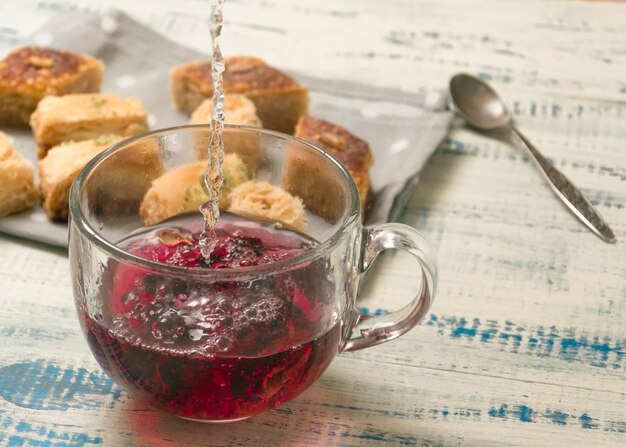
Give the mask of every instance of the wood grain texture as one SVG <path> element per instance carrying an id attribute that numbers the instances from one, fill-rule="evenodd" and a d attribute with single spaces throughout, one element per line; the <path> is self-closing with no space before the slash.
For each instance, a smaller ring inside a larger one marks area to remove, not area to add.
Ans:
<path id="1" fill-rule="evenodd" d="M 223 42 L 227 53 L 254 53 L 279 66 L 311 74 L 409 90 L 444 88 L 448 78 L 459 70 L 474 73 L 491 82 L 508 99 L 519 127 L 587 196 L 613 228 L 619 242 L 611 247 L 590 234 L 555 198 L 527 158 L 501 135 L 479 134 L 458 122 L 428 164 L 401 220 L 420 229 L 436 248 L 440 267 L 439 292 L 431 312 L 420 326 L 394 342 L 337 358 L 322 379 L 302 396 L 274 411 L 231 426 L 204 426 L 171 418 L 119 390 L 98 368 L 81 336 L 73 306 L 66 253 L 4 236 L 0 241 L 0 446 L 166 446 L 189 445 L 270 446 L 345 445 L 349 446 L 466 445 L 621 445 L 626 443 L 626 130 L 626 5 L 598 2 L 421 1 L 315 1 L 229 0 Z M 209 49 L 206 27 L 207 2 L 192 0 L 170 2 L 150 0 L 101 2 L 82 0 L 36 2 L 29 0 L 18 5 L 0 4 L 0 44 L 5 48 L 16 44 L 50 15 L 67 10 L 96 14 L 116 5 L 175 40 L 202 49 Z M 414 291 L 415 265 L 407 255 L 388 255 L 378 262 L 358 305 L 376 315 L 400 307 Z"/>

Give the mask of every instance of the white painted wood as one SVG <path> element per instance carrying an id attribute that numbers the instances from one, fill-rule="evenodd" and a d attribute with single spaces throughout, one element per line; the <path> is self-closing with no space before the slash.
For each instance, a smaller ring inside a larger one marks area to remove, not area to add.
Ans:
<path id="1" fill-rule="evenodd" d="M 234 0 L 226 3 L 225 52 L 259 54 L 280 67 L 408 90 L 443 88 L 449 76 L 458 71 L 480 72 L 508 97 L 520 128 L 593 201 L 616 233 L 618 245 L 604 245 L 566 212 L 518 150 L 503 141 L 475 133 L 459 124 L 430 161 L 402 219 L 421 230 L 437 248 L 441 274 L 437 300 L 424 324 L 397 340 L 368 350 L 340 356 L 321 380 L 301 397 L 272 412 L 232 426 L 209 427 L 170 418 L 111 386 L 90 356 L 74 313 L 66 253 L 0 235 L 0 446 L 61 445 L 65 446 L 290 445 L 621 445 L 626 443 L 626 130 L 626 6 L 614 3 L 466 1 L 290 1 Z M 27 0 L 18 5 L 0 4 L 0 42 L 15 42 L 56 11 L 77 10 L 93 15 L 116 5 L 178 41 L 200 49 L 209 47 L 204 24 L 207 3 L 193 0 L 170 2 L 150 0 L 101 2 L 80 0 L 38 2 Z M 400 306 L 413 291 L 414 264 L 408 256 L 388 256 L 380 262 L 358 304 L 375 313 Z"/>

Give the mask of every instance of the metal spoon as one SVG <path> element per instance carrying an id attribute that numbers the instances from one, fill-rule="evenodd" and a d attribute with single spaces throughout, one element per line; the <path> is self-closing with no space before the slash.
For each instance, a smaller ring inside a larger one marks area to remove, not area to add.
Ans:
<path id="1" fill-rule="evenodd" d="M 449 88 L 452 101 L 458 113 L 474 127 L 485 130 L 491 130 L 501 128 L 508 128 L 519 140 L 529 153 L 555 193 L 562 201 L 589 229 L 603 240 L 609 243 L 615 243 L 616 239 L 612 231 L 604 220 L 573 183 L 568 180 L 564 175 L 547 161 L 543 156 L 523 135 L 513 124 L 511 113 L 505 103 L 489 85 L 478 78 L 465 74 L 458 74 L 451 78 Z"/>

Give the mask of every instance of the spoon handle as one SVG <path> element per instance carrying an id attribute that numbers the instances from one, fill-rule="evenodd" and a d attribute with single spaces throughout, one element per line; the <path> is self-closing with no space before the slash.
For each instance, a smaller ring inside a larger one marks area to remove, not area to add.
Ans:
<path id="1" fill-rule="evenodd" d="M 612 231 L 606 222 L 579 190 L 569 179 L 545 159 L 543 156 L 521 132 L 513 126 L 511 126 L 512 131 L 521 141 L 528 150 L 542 173 L 552 188 L 555 193 L 563 202 L 589 229 L 606 242 L 611 243 L 615 243 L 616 239 Z"/>

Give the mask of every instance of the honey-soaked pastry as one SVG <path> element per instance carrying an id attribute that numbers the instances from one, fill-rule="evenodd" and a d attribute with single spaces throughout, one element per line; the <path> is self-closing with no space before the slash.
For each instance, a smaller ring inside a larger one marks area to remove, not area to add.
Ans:
<path id="1" fill-rule="evenodd" d="M 224 100 L 225 124 L 240 125 L 255 127 L 263 127 L 262 123 L 256 113 L 256 108 L 253 102 L 249 100 L 246 96 L 238 94 L 225 95 Z M 191 116 L 190 124 L 211 124 L 212 103 L 212 99 L 207 98 L 194 110 Z"/>
<path id="2" fill-rule="evenodd" d="M 98 154 L 124 138 L 118 135 L 105 135 L 96 139 L 73 142 L 63 143 L 50 149 L 46 157 L 38 163 L 38 167 L 40 179 L 40 187 L 43 198 L 43 207 L 49 219 L 53 221 L 67 221 L 68 215 L 69 191 L 72 183 L 85 165 Z"/>
<path id="3" fill-rule="evenodd" d="M 309 116 L 304 116 L 299 119 L 294 135 L 313 144 L 327 151 L 340 161 L 352 176 L 358 188 L 362 211 L 364 210 L 370 186 L 369 177 L 369 169 L 374 159 L 373 154 L 367 142 L 351 133 L 342 127 L 320 119 Z"/>
<path id="4" fill-rule="evenodd" d="M 302 201 L 280 187 L 271 184 L 267 182 L 260 182 L 252 180 L 241 184 L 234 188 L 230 194 L 230 206 L 227 210 L 234 214 L 249 218 L 274 221 L 301 232 L 306 233 L 305 210 Z"/>
<path id="5" fill-rule="evenodd" d="M 276 69 L 268 65 L 260 58 L 245 56 L 233 56 L 225 58 L 224 84 L 224 94 L 242 94 L 249 98 L 256 106 L 257 114 L 265 128 L 286 133 L 293 133 L 298 118 L 307 112 L 309 97 L 306 88 L 290 77 Z M 176 108 L 191 114 L 205 99 L 212 97 L 211 61 L 200 61 L 181 65 L 174 68 L 170 75 L 170 86 Z"/>
<path id="6" fill-rule="evenodd" d="M 79 54 L 47 48 L 29 47 L 23 47 L 11 51 L 5 58 L 0 61 L 0 125 L 28 125 L 30 116 L 41 99 L 49 95 L 63 95 L 73 93 L 83 93 L 100 92 L 104 67 L 103 62 L 86 54 Z"/>
<path id="7" fill-rule="evenodd" d="M 223 135 L 225 155 L 233 154 L 240 158 L 252 176 L 255 174 L 260 166 L 267 160 L 267 152 L 260 140 L 262 134 L 254 132 L 231 129 L 226 129 Z M 193 152 L 197 160 L 205 160 L 205 164 L 207 161 L 212 133 L 208 130 L 204 132 L 197 132 L 193 137 Z"/>
<path id="8" fill-rule="evenodd" d="M 142 133 L 148 130 L 147 114 L 141 102 L 135 98 L 123 98 L 113 93 L 106 94 L 74 94 L 62 96 L 47 96 L 38 105 L 31 117 L 31 126 L 37 145 L 39 158 L 43 158 L 50 148 L 65 141 L 78 141 L 96 138 L 106 134 L 113 134 L 128 137 Z"/>
<path id="9" fill-rule="evenodd" d="M 140 137 L 132 141 L 126 141 L 117 149 L 99 160 L 98 169 L 91 171 L 89 177 L 85 180 L 84 187 L 89 203 L 94 204 L 90 219 L 105 219 L 112 227 L 117 220 L 122 224 L 127 222 L 128 217 L 135 217 L 142 201 L 153 182 L 163 174 L 165 170 L 164 161 L 161 155 L 162 151 L 158 140 L 148 137 L 144 138 Z"/>
<path id="10" fill-rule="evenodd" d="M 204 160 L 180 166 L 167 172 L 155 180 L 146 194 L 140 206 L 140 214 L 145 225 L 153 225 L 176 215 L 199 210 L 200 206 L 208 201 L 208 196 L 203 187 L 203 175 L 208 163 Z M 219 209 L 228 209 L 231 202 L 230 198 L 231 192 L 236 186 L 249 180 L 251 175 L 242 160 L 236 154 L 227 154 L 224 159 L 223 168 L 223 175 L 224 179 L 219 194 Z"/>
<path id="11" fill-rule="evenodd" d="M 282 187 L 291 194 L 300 198 L 310 213 L 320 217 L 333 224 L 337 223 L 341 218 L 343 213 L 348 207 L 345 187 L 341 179 L 333 168 L 333 163 L 328 159 L 310 151 L 305 151 L 300 147 L 295 145 L 286 147 L 286 156 L 282 179 Z"/>
<path id="12" fill-rule="evenodd" d="M 21 157 L 14 149 L 12 145 L 4 133 L 0 132 L 0 216 L 11 214 L 31 207 L 37 203 L 39 199 L 39 193 L 34 183 L 33 167 L 31 163 Z"/>

